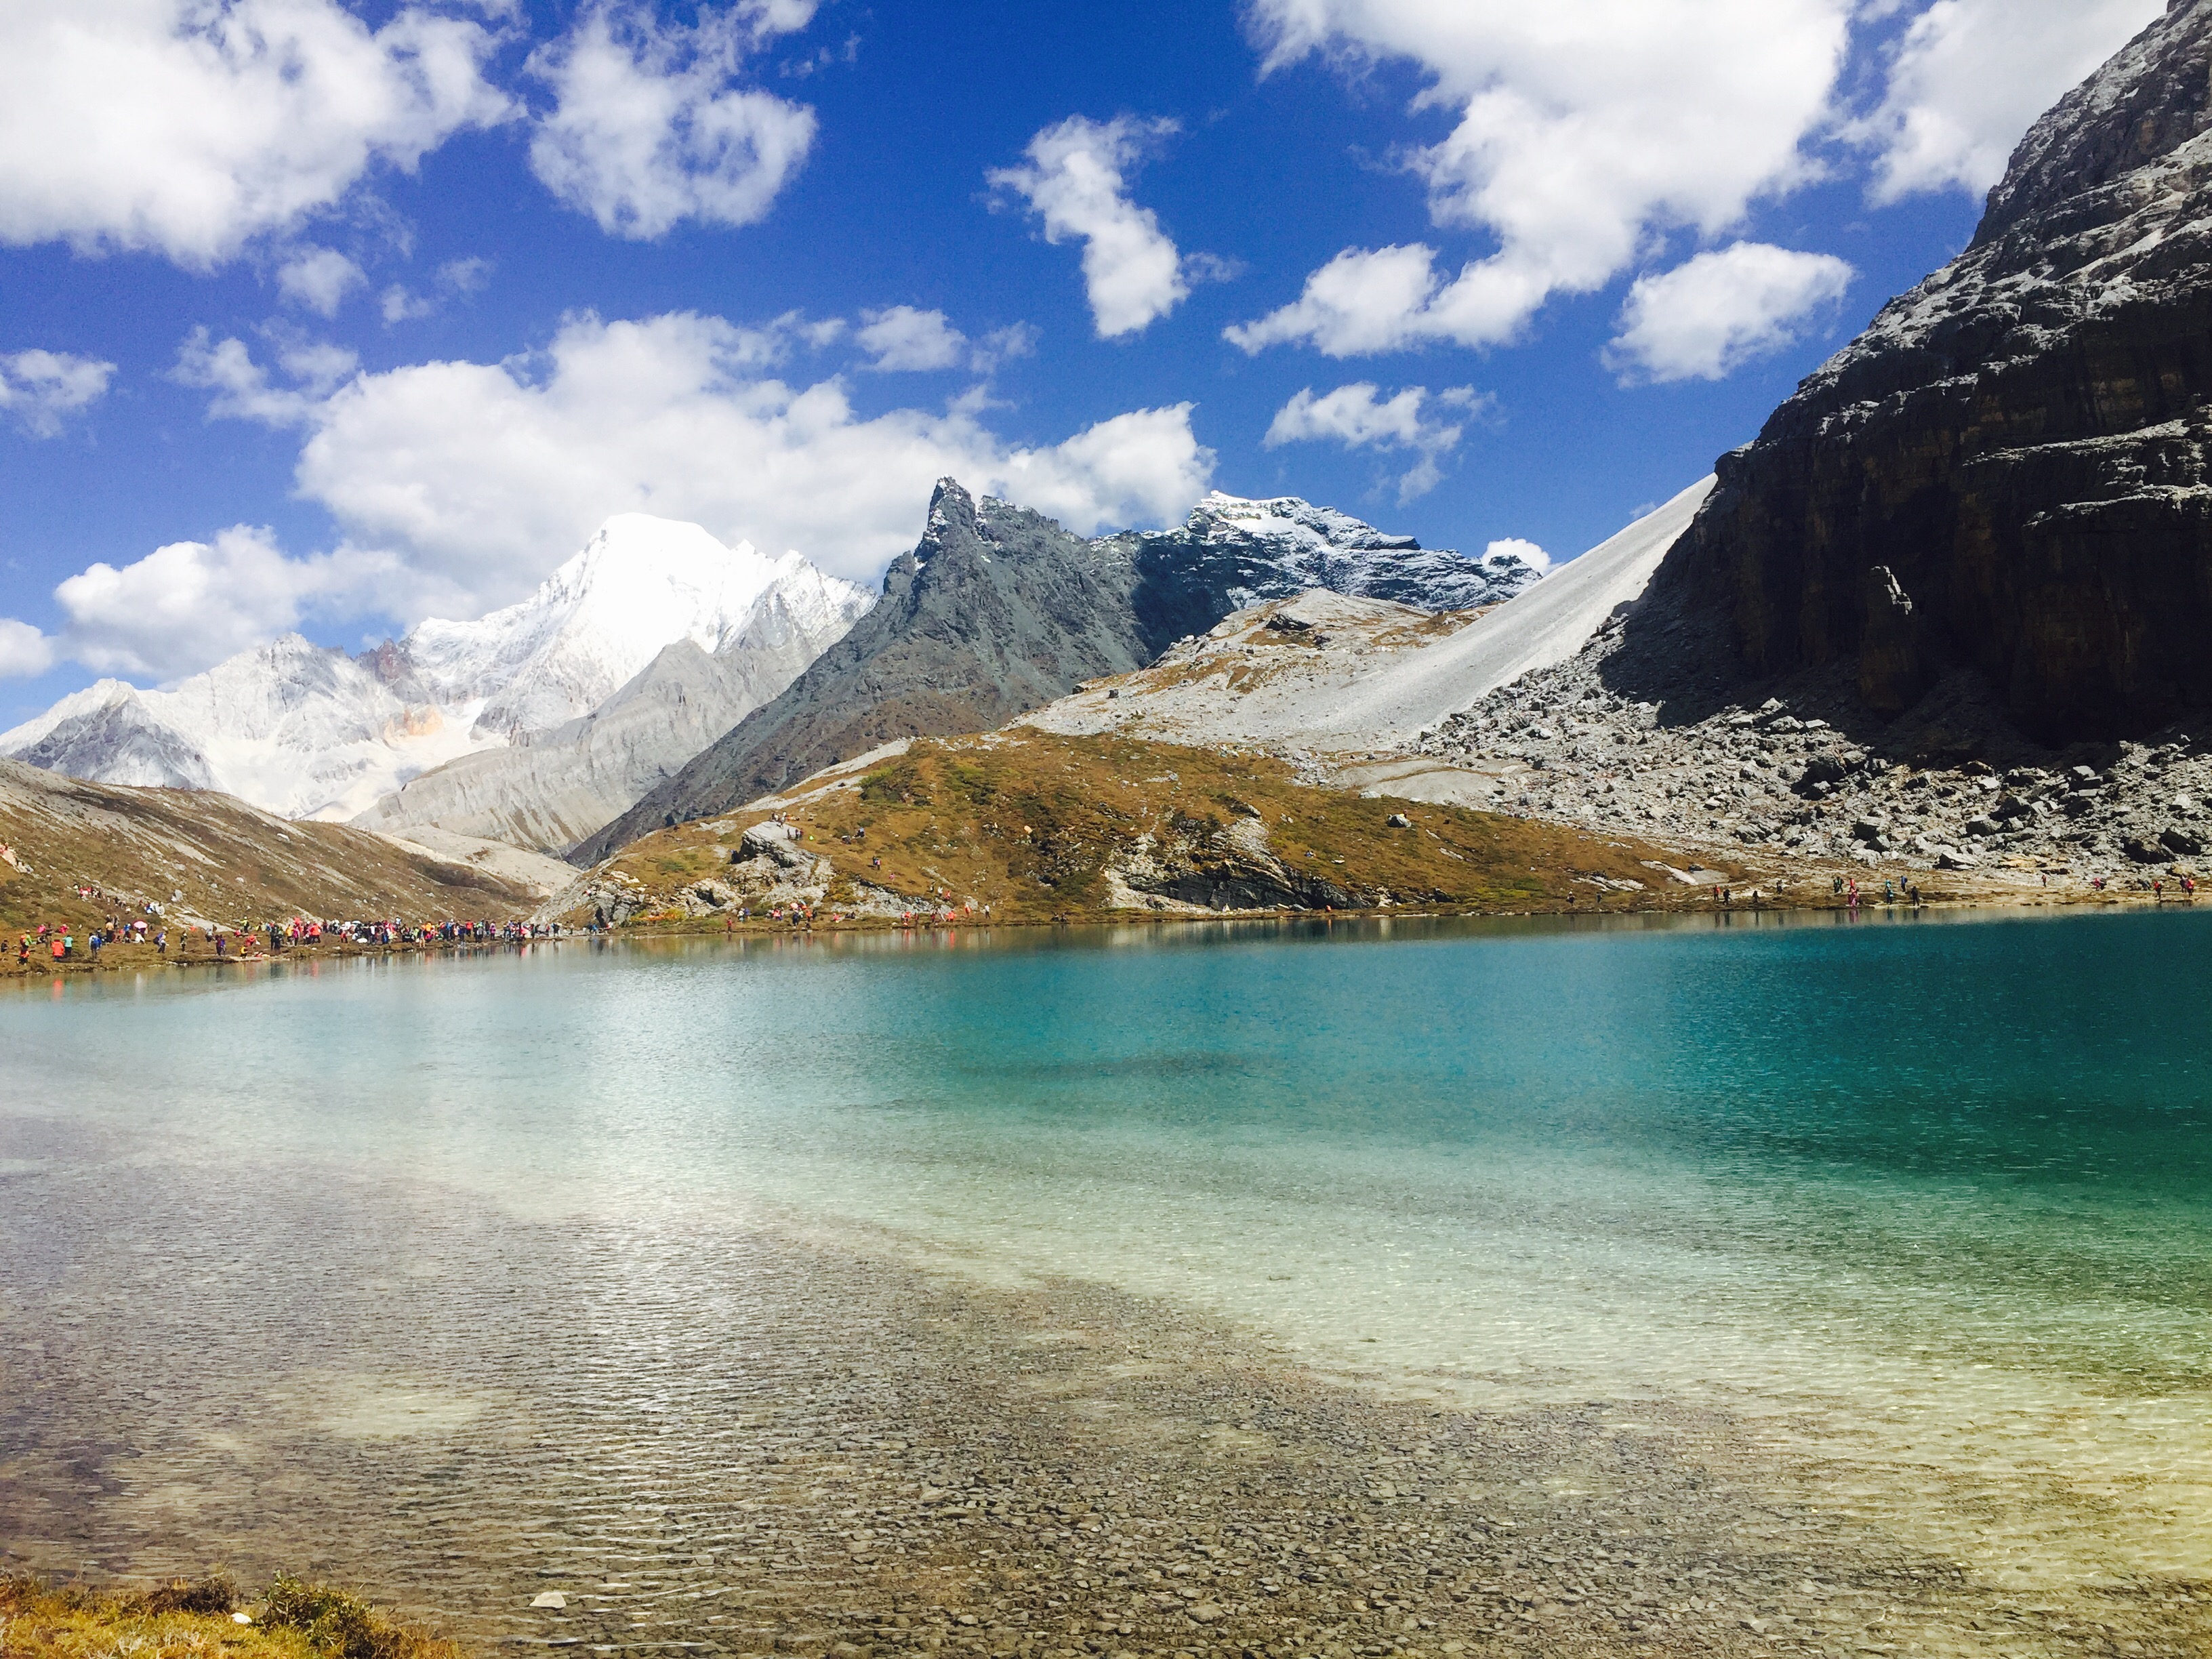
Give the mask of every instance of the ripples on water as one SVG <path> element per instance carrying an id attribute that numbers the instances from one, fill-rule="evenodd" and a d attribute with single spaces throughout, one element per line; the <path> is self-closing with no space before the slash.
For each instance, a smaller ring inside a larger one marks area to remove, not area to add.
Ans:
<path id="1" fill-rule="evenodd" d="M 0 1333 L 17 1355 L 0 1374 L 0 1534 L 120 1567 L 149 1549 L 245 1559 L 302 1545 L 351 1565 L 330 1516 L 406 1559 L 412 1594 L 455 1610 L 547 1569 L 541 1530 L 599 1515 L 599 1541 L 682 1536 L 695 1591 L 714 1483 L 776 1439 L 896 1438 L 895 1368 L 856 1359 L 856 1328 L 915 1351 L 925 1283 L 1019 1297 L 1073 1281 L 1230 1329 L 1368 1398 L 1496 1415 L 1646 1406 L 1734 1425 L 1697 1455 L 1774 1503 L 1963 1571 L 1994 1596 L 2205 1577 L 2212 1551 L 2207 1310 L 2212 1304 L 2212 1090 L 2202 1056 L 2212 917 L 2137 915 L 2045 921 L 1618 929 L 1495 924 L 1015 935 L 1012 939 L 594 948 L 118 982 L 0 997 Z M 843 1284 L 826 1264 L 862 1257 L 923 1278 Z"/>

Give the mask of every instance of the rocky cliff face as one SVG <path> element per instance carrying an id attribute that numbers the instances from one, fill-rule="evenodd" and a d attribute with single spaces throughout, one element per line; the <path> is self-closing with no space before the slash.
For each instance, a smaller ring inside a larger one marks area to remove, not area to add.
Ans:
<path id="1" fill-rule="evenodd" d="M 1959 258 L 1884 308 L 1867 331 L 1805 381 L 1751 445 L 1719 463 L 1720 487 L 1661 573 L 1659 585 L 1732 619 L 1735 647 L 1756 676 L 1855 662 L 1860 694 L 1875 714 L 1901 714 L 1952 670 L 1978 672 L 2026 731 L 2047 742 L 2142 732 L 2212 702 L 2212 166 L 2211 0 L 2178 0 L 2169 11 L 2040 120 L 2019 147 L 1972 244 Z"/>

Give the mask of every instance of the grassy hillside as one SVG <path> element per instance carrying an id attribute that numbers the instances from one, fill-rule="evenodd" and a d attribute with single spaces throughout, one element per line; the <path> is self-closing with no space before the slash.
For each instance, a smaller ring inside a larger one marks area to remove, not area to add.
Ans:
<path id="1" fill-rule="evenodd" d="M 905 753 L 866 769 L 848 769 L 744 812 L 662 830 L 625 848 L 591 873 L 596 894 L 628 893 L 630 915 L 655 921 L 702 920 L 806 894 L 819 913 L 953 908 L 1000 921 L 1029 921 L 1161 910 L 1431 908 L 1490 910 L 1554 910 L 1673 903 L 1687 891 L 1654 866 L 1689 860 L 1659 846 L 1515 817 L 1301 786 L 1286 763 L 1264 756 L 1103 736 L 1062 736 L 1018 729 L 974 738 L 915 742 Z M 782 872 L 772 890 L 752 877 L 743 833 L 782 805 L 801 863 L 824 859 L 828 868 Z M 571 892 L 569 915 L 589 915 L 592 901 Z"/>
<path id="2" fill-rule="evenodd" d="M 410 852 L 384 837 L 340 825 L 285 821 L 220 793 L 94 784 L 17 763 L 0 762 L 0 840 L 13 859 L 0 859 L 0 928 L 9 938 L 42 921 L 82 928 L 109 914 L 154 899 L 176 916 L 198 916 L 229 924 L 288 916 L 505 919 L 528 911 L 538 896 L 483 871 Z"/>

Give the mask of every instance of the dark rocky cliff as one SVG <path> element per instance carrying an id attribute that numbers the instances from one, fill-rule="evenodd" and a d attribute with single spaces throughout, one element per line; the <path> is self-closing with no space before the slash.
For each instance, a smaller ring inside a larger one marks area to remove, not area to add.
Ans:
<path id="1" fill-rule="evenodd" d="M 1656 586 L 1729 619 L 1745 668 L 1762 677 L 1855 661 L 1860 694 L 1875 714 L 1900 714 L 1952 670 L 1978 672 L 2022 728 L 2046 741 L 2131 735 L 2212 703 L 2212 0 L 2181 0 L 2039 122 L 2017 149 L 1970 246 L 1954 262 L 1884 308 L 1867 331 L 1806 380 L 1751 444 L 1719 462 L 1720 487 L 1662 570 Z"/>

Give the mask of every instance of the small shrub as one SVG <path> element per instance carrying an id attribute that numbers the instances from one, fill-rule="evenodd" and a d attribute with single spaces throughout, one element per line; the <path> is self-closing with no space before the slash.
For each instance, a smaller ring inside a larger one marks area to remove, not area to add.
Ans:
<path id="1" fill-rule="evenodd" d="M 197 1580 L 180 1577 L 172 1578 L 147 1594 L 145 1600 L 148 1611 L 156 1613 L 177 1612 L 211 1615 L 228 1614 L 237 1607 L 240 1598 L 237 1587 L 228 1573 L 219 1569 Z"/>

